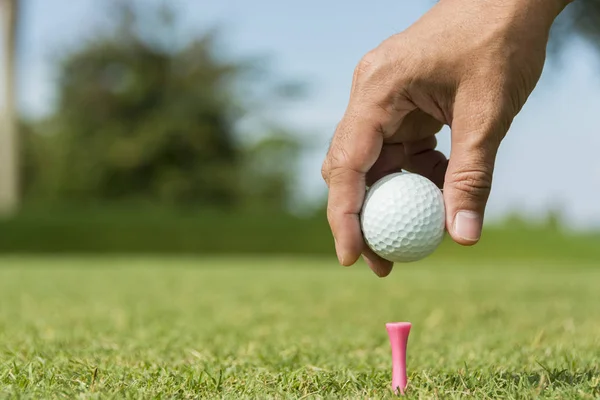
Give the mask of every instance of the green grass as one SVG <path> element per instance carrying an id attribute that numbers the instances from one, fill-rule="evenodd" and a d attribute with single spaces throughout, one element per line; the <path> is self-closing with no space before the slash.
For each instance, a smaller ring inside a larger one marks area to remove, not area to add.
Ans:
<path id="1" fill-rule="evenodd" d="M 361 264 L 347 270 L 326 259 L 78 258 L 0 258 L 0 397 L 46 398 L 390 398 L 391 361 L 385 322 L 410 320 L 413 324 L 408 346 L 409 398 L 600 398 L 600 270 L 592 265 L 537 263 L 475 263 L 459 265 L 439 261 L 402 266 L 385 279 L 378 279 Z"/>

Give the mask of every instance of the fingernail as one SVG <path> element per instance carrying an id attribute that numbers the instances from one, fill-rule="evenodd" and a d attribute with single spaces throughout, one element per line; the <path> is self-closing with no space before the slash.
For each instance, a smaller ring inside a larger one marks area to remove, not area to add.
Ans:
<path id="1" fill-rule="evenodd" d="M 470 241 L 476 241 L 480 239 L 482 228 L 482 220 L 479 214 L 471 211 L 459 211 L 456 215 L 454 223 L 454 228 L 455 234 L 461 237 L 462 239 Z"/>
<path id="2" fill-rule="evenodd" d="M 341 265 L 344 265 L 343 260 L 344 262 L 343 257 L 339 249 L 338 243 L 334 236 L 335 247 L 336 253 L 338 260 Z"/>

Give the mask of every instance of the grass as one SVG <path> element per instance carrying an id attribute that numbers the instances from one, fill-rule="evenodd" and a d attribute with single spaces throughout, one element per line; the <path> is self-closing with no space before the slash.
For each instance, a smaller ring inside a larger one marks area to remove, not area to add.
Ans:
<path id="1" fill-rule="evenodd" d="M 385 322 L 410 320 L 413 324 L 408 346 L 409 398 L 598 398 L 600 394 L 600 269 L 585 264 L 519 263 L 474 263 L 463 265 L 434 261 L 403 266 L 384 279 L 375 278 L 362 264 L 346 270 L 328 259 L 86 258 L 4 258 L 0 259 L 0 397 L 45 398 L 390 398 L 391 361 Z"/>

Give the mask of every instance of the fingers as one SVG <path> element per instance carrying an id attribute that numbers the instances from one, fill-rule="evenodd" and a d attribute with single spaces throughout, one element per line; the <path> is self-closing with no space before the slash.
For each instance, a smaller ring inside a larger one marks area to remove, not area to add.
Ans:
<path id="1" fill-rule="evenodd" d="M 501 141 L 508 128 L 508 124 L 504 121 L 501 106 L 497 106 L 494 102 L 472 96 L 465 93 L 459 93 L 456 99 L 452 127 L 451 153 L 445 178 L 444 191 L 447 215 L 447 229 L 452 238 L 458 243 L 464 245 L 472 245 L 478 242 L 481 236 L 485 208 L 491 190 L 493 173 L 496 155 Z"/>
<path id="2" fill-rule="evenodd" d="M 443 153 L 435 150 L 437 143 L 435 136 L 431 136 L 427 138 L 416 142 L 405 143 L 405 151 L 406 163 L 405 168 L 409 171 L 419 174 L 428 178 L 436 184 L 439 188 L 443 188 L 448 161 Z"/>
<path id="3" fill-rule="evenodd" d="M 393 267 L 393 263 L 378 256 L 365 244 L 363 251 L 363 258 L 366 263 L 375 274 L 380 277 L 384 277 L 388 276 L 391 272 Z"/>
<path id="4" fill-rule="evenodd" d="M 334 135 L 331 147 L 323 167 L 323 176 L 329 187 L 327 214 L 336 246 L 336 252 L 340 263 L 345 266 L 354 264 L 365 248 L 358 216 L 364 199 L 366 186 L 366 174 L 373 166 L 381 153 L 384 137 L 388 137 L 396 131 L 408 113 L 415 108 L 407 99 L 397 94 L 396 80 L 392 79 L 395 75 L 395 64 L 386 51 L 379 48 L 365 56 L 355 71 L 352 86 L 350 103 L 346 112 Z"/>
<path id="5" fill-rule="evenodd" d="M 392 143 L 401 143 L 418 141 L 433 136 L 440 131 L 443 126 L 443 124 L 430 115 L 419 109 L 415 109 L 405 117 L 397 131 L 388 139 L 385 141 Z"/>
<path id="6" fill-rule="evenodd" d="M 362 253 L 364 246 L 358 215 L 363 203 L 366 186 L 366 173 L 375 163 L 381 151 L 383 142 L 383 133 L 377 129 L 377 123 L 373 122 L 385 117 L 374 112 L 365 114 L 370 118 L 362 118 L 356 114 L 348 112 L 338 126 L 323 168 L 323 176 L 329 187 L 327 214 L 329 223 L 335 240 L 336 251 L 340 264 L 347 266 L 354 264 Z"/>
<path id="7" fill-rule="evenodd" d="M 421 110 L 417 109 L 411 112 L 405 117 L 397 131 L 386 139 L 379 158 L 367 174 L 367 185 L 371 185 L 380 178 L 403 169 L 423 175 L 435 182 L 438 186 L 442 188 L 447 162 L 445 156 L 435 150 L 437 143 L 434 135 L 439 132 L 443 124 Z"/>
<path id="8" fill-rule="evenodd" d="M 375 163 L 367 173 L 366 180 L 367 186 L 371 186 L 378 180 L 389 174 L 401 171 L 405 163 L 405 152 L 404 145 L 400 143 L 396 143 L 392 144 L 385 144 L 382 148 L 379 157 Z"/>

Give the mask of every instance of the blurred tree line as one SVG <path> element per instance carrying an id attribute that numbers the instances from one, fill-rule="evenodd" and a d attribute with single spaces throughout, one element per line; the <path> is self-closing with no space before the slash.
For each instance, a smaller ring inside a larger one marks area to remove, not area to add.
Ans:
<path id="1" fill-rule="evenodd" d="M 4 74 L 7 102 L 0 139 L 0 207 L 11 207 L 20 200 L 14 193 L 17 187 L 24 203 L 88 204 L 93 202 L 132 203 L 148 202 L 156 205 L 214 207 L 233 209 L 256 207 L 285 210 L 294 190 L 297 162 L 306 144 L 286 128 L 266 123 L 258 127 L 254 140 L 244 140 L 238 129 L 240 121 L 260 114 L 261 105 L 291 100 L 300 93 L 299 88 L 286 82 L 268 82 L 258 63 L 227 59 L 221 52 L 218 33 L 210 31 L 185 43 L 176 41 L 177 15 L 172 8 L 135 8 L 130 1 L 118 0 L 103 3 L 104 7 L 116 6 L 114 28 L 91 41 L 83 41 L 60 62 L 56 106 L 52 114 L 42 120 L 16 122 L 14 82 L 17 25 L 20 0 L 1 0 L 4 21 L 5 63 Z M 600 51 L 600 0 L 576 0 L 563 13 L 553 28 L 551 44 L 552 54 L 558 54 L 573 37 L 582 37 Z M 251 89 L 270 85 L 282 90 L 264 91 L 267 97 L 257 98 Z M 15 162 L 19 162 L 19 175 L 13 172 Z"/>
<path id="2" fill-rule="evenodd" d="M 219 31 L 209 31 L 184 43 L 177 41 L 177 14 L 170 8 L 133 7 L 128 0 L 99 1 L 97 7 L 116 6 L 113 29 L 73 49 L 58 63 L 57 102 L 52 114 L 40 120 L 17 119 L 14 85 L 19 4 L 28 0 L 1 0 L 4 26 L 4 83 L 7 102 L 0 132 L 0 214 L 11 215 L 20 201 L 28 211 L 0 221 L 0 253 L 112 252 L 287 253 L 333 254 L 333 246 L 323 208 L 310 218 L 299 219 L 287 212 L 294 193 L 300 155 L 307 149 L 306 139 L 262 115 L 265 108 L 274 114 L 284 104 L 302 94 L 303 85 L 277 81 L 255 60 L 232 60 L 222 52 Z M 447 241 L 439 256 L 477 254 L 484 257 L 548 255 L 548 250 L 570 248 L 569 258 L 581 255 L 598 260 L 597 236 L 567 242 L 559 233 L 560 215 L 554 213 L 542 227 L 531 226 L 515 215 L 507 226 L 486 232 L 489 240 L 473 248 L 464 248 Z M 575 0 L 556 23 L 552 31 L 551 56 L 559 55 L 573 37 L 583 38 L 600 51 L 600 0 Z M 197 208 L 200 212 L 177 213 L 181 209 Z M 248 120 L 254 121 L 247 130 L 239 129 Z M 219 208 L 219 213 L 201 211 Z"/>
<path id="3" fill-rule="evenodd" d="M 159 205 L 233 208 L 262 206 L 271 209 L 285 209 L 293 190 L 295 170 L 303 147 L 297 136 L 280 127 L 269 127 L 258 141 L 243 141 L 236 130 L 239 120 L 257 111 L 254 97 L 248 102 L 249 85 L 260 83 L 263 76 L 254 64 L 225 59 L 219 51 L 218 35 L 212 31 L 182 45 L 172 40 L 177 22 L 173 9 L 164 8 L 139 10 L 123 1 L 109 4 L 117 4 L 114 29 L 70 52 L 59 65 L 58 98 L 54 113 L 43 120 L 20 123 L 21 151 L 21 192 L 25 203 L 88 204 L 92 202 L 148 202 Z M 600 0 L 577 0 L 570 6 L 555 26 L 552 42 L 558 52 L 571 35 L 580 35 L 597 45 L 600 40 Z M 283 99 L 262 99 L 278 103 Z M 4 0 L 17 5 L 17 0 Z M 291 89 L 291 98 L 298 92 Z"/>
<path id="4" fill-rule="evenodd" d="M 117 9 L 118 22 L 112 30 L 68 53 L 59 65 L 58 96 L 54 112 L 44 120 L 21 123 L 21 133 L 23 138 L 22 189 L 24 201 L 44 204 L 143 203 L 181 207 L 211 207 L 231 209 L 258 207 L 285 210 L 295 182 L 294 175 L 303 146 L 298 136 L 280 127 L 270 125 L 254 140 L 243 140 L 237 130 L 240 121 L 246 116 L 260 113 L 261 104 L 291 100 L 301 93 L 301 88 L 287 82 L 265 82 L 265 73 L 257 62 L 245 61 L 230 61 L 219 52 L 219 35 L 212 30 L 182 45 L 173 40 L 177 16 L 171 9 L 139 10 L 122 2 Z M 251 88 L 259 83 L 274 87 L 257 95 Z"/>

